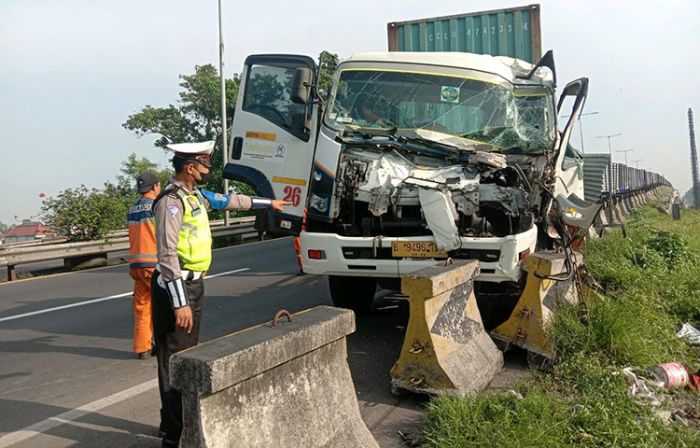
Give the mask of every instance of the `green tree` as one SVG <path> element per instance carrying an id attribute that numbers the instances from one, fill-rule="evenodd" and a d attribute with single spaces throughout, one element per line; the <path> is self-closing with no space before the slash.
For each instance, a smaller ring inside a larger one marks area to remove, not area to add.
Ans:
<path id="1" fill-rule="evenodd" d="M 319 96 L 325 100 L 331 88 L 332 82 L 332 77 L 337 67 L 339 60 L 338 55 L 324 50 L 319 54 L 319 71 L 318 88 Z"/>
<path id="2" fill-rule="evenodd" d="M 219 72 L 212 64 L 196 66 L 193 75 L 180 75 L 182 91 L 179 95 L 179 102 L 162 107 L 145 106 L 141 111 L 129 116 L 121 126 L 136 133 L 138 137 L 150 134 L 161 135 L 155 142 L 156 147 L 164 148 L 168 143 L 200 142 L 210 140 L 216 140 L 215 150 L 212 156 L 212 167 L 210 180 L 205 187 L 214 191 L 221 191 L 223 183 L 222 170 L 222 128 L 220 108 L 221 97 Z M 227 119 L 226 129 L 230 128 L 241 78 L 237 74 L 226 81 Z"/>
<path id="3" fill-rule="evenodd" d="M 45 223 L 56 230 L 60 234 L 72 241 L 85 241 L 104 238 L 109 231 L 124 228 L 128 208 L 121 198 L 96 189 L 88 189 L 84 184 L 79 187 L 65 189 L 56 196 L 44 199 L 42 206 L 42 217 Z"/>
<path id="4" fill-rule="evenodd" d="M 165 186 L 173 173 L 171 169 L 163 169 L 156 163 L 151 161 L 145 157 L 139 158 L 134 152 L 128 156 L 127 160 L 123 161 L 119 173 L 116 177 L 116 183 L 106 182 L 104 188 L 105 193 L 112 196 L 121 198 L 126 205 L 130 206 L 137 201 L 140 196 L 136 188 L 135 178 L 141 173 L 148 172 L 155 174 L 159 179 L 162 185 Z"/>
<path id="5" fill-rule="evenodd" d="M 0 221 L 0 233 L 4 234 L 5 233 L 10 229 L 10 226 Z"/>

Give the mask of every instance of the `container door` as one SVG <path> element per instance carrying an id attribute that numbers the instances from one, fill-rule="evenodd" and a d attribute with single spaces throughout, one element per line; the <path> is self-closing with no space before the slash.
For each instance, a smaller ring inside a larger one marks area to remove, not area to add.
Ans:
<path id="1" fill-rule="evenodd" d="M 253 55 L 246 59 L 232 125 L 229 161 L 223 172 L 226 178 L 245 182 L 253 186 L 259 196 L 291 201 L 293 205 L 286 207 L 284 213 L 270 212 L 264 217 L 263 229 L 274 233 L 295 234 L 300 233 L 314 153 L 317 132 L 319 108 L 314 99 L 313 86 L 317 71 L 315 61 L 307 56 L 293 55 Z"/>

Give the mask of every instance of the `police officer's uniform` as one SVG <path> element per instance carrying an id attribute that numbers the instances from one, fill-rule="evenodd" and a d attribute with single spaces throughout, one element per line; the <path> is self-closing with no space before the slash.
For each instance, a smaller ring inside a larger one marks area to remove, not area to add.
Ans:
<path id="1" fill-rule="evenodd" d="M 163 446 L 177 446 L 182 430 L 182 416 L 181 393 L 169 386 L 169 359 L 172 354 L 196 345 L 198 342 L 204 285 L 204 277 L 210 265 L 212 240 L 207 213 L 207 209 L 224 210 L 244 210 L 271 207 L 271 200 L 240 195 L 225 195 L 195 188 L 191 190 L 174 177 L 154 202 L 158 264 L 152 283 L 153 325 L 158 364 L 159 387 L 161 399 L 161 430 L 164 435 Z M 177 157 L 188 158 L 211 154 L 214 146 L 212 142 L 168 145 L 168 149 L 175 151 Z M 193 318 L 192 329 L 190 333 L 176 327 L 174 309 L 190 306 Z"/>

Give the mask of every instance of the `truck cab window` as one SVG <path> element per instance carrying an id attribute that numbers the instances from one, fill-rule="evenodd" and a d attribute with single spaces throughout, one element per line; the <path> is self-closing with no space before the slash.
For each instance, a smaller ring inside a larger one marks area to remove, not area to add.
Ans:
<path id="1" fill-rule="evenodd" d="M 295 68 L 266 65 L 252 65 L 249 70 L 246 83 L 243 110 L 257 115 L 275 124 L 300 139 L 307 140 L 308 136 L 304 131 L 305 105 L 292 102 L 291 97 L 295 72 Z"/>

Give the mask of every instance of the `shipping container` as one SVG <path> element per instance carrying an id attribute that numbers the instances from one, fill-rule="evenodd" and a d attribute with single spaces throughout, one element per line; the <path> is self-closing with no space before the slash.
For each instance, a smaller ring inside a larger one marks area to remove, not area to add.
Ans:
<path id="1" fill-rule="evenodd" d="M 399 22 L 388 23 L 388 41 L 389 51 L 437 52 L 442 51 L 467 52 L 512 57 L 535 63 L 541 58 L 542 52 L 541 43 L 540 8 L 538 4 L 520 7 Z"/>

